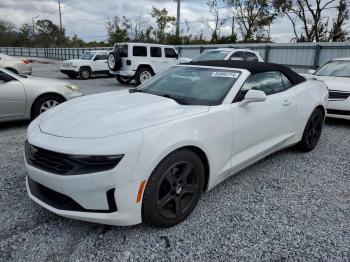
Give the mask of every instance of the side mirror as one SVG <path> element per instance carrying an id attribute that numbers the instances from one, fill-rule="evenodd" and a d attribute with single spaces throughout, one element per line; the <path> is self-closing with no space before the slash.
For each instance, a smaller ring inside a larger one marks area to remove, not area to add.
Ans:
<path id="1" fill-rule="evenodd" d="M 240 102 L 239 107 L 244 107 L 251 103 L 262 102 L 266 101 L 267 99 L 267 95 L 262 91 L 258 90 L 254 90 L 250 89 L 246 94 L 243 101 Z"/>
<path id="2" fill-rule="evenodd" d="M 312 69 L 307 72 L 310 72 L 308 73 L 312 75 L 317 71 Z"/>

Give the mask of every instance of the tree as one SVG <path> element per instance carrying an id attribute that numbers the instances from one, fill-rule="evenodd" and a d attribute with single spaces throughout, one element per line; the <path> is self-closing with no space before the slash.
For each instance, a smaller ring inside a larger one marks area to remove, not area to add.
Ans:
<path id="1" fill-rule="evenodd" d="M 36 22 L 36 26 L 38 34 L 36 36 L 36 42 L 37 46 L 47 47 L 46 48 L 54 46 L 61 46 L 65 45 L 66 41 L 65 33 L 64 29 L 62 30 L 55 24 L 50 20 L 45 19 L 43 20 L 39 20 Z"/>
<path id="2" fill-rule="evenodd" d="M 308 0 L 275 0 L 275 4 L 288 18 L 292 24 L 295 38 L 297 42 L 341 41 L 345 40 L 347 33 L 342 28 L 346 21 L 349 17 L 349 13 L 347 7 L 347 0 L 314 0 L 314 5 Z M 326 10 L 333 8 L 334 3 L 338 3 L 336 8 L 337 12 L 336 18 L 330 22 L 330 18 L 324 14 Z M 299 24 L 302 24 L 302 33 L 297 30 Z"/>
<path id="3" fill-rule="evenodd" d="M 124 15 L 122 18 L 116 16 L 111 19 L 108 19 L 106 23 L 106 27 L 107 33 L 109 37 L 109 43 L 111 44 L 123 42 L 127 42 L 130 40 L 129 36 L 128 31 L 131 27 L 130 22 Z"/>
<path id="4" fill-rule="evenodd" d="M 156 35 L 158 42 L 163 43 L 165 42 L 166 34 L 166 30 L 170 27 L 168 26 L 174 25 L 174 23 L 176 20 L 176 18 L 168 15 L 168 11 L 165 8 L 161 9 L 160 9 L 153 7 L 152 10 L 151 15 L 156 21 L 158 28 L 156 32 Z"/>
<path id="5" fill-rule="evenodd" d="M 220 8 L 217 0 L 210 0 L 207 2 L 208 8 L 209 6 L 209 11 L 212 15 L 214 18 L 214 22 L 213 26 L 210 22 L 208 22 L 208 26 L 212 33 L 211 40 L 210 42 L 213 43 L 218 43 L 220 38 L 220 34 L 221 28 L 225 23 L 226 21 L 225 19 L 221 19 L 219 18 L 220 16 L 219 12 Z"/>
<path id="6" fill-rule="evenodd" d="M 276 6 L 272 0 L 224 0 L 228 6 L 233 8 L 235 10 L 236 14 L 235 14 L 240 30 L 242 36 L 243 42 L 255 41 L 258 39 L 265 38 L 269 40 L 270 36 L 264 34 L 264 27 L 271 25 L 274 20 L 277 16 L 277 11 Z M 283 1 L 285 0 L 278 0 Z"/>

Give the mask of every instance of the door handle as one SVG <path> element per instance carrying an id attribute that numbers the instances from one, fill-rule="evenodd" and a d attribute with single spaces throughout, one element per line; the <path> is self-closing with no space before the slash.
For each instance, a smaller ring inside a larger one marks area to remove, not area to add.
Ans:
<path id="1" fill-rule="evenodd" d="M 286 99 L 283 101 L 283 106 L 287 106 L 291 105 L 292 102 L 290 100 Z"/>

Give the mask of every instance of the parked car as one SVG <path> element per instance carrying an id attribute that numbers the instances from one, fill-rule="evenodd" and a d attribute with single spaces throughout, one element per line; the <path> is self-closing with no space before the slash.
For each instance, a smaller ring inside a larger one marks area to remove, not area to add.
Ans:
<path id="1" fill-rule="evenodd" d="M 0 122 L 15 120 L 20 120 L 33 119 L 40 114 L 57 105 L 65 101 L 82 95 L 79 91 L 78 87 L 67 82 L 63 81 L 46 78 L 33 77 L 33 76 L 18 75 L 5 69 L 0 69 Z"/>
<path id="2" fill-rule="evenodd" d="M 75 78 L 78 76 L 84 80 L 88 79 L 93 75 L 109 75 L 109 69 L 107 63 L 107 58 L 108 50 L 99 50 L 97 51 L 90 51 L 86 52 L 78 59 L 66 60 L 61 63 L 60 70 L 63 74 L 65 74 L 70 78 Z"/>
<path id="3" fill-rule="evenodd" d="M 16 74 L 24 74 L 31 75 L 32 73 L 32 67 L 28 59 L 24 58 L 19 58 L 10 56 L 0 53 L 0 67 L 4 68 Z"/>
<path id="4" fill-rule="evenodd" d="M 245 49 L 225 48 L 216 48 L 218 49 L 214 49 L 205 51 L 196 57 L 191 61 L 196 62 L 203 61 L 220 60 L 224 60 L 245 61 L 249 61 L 262 62 L 264 61 L 260 55 L 259 52 L 249 49 Z"/>
<path id="5" fill-rule="evenodd" d="M 350 58 L 338 58 L 329 61 L 321 66 L 318 70 L 310 70 L 309 73 L 315 78 L 324 82 L 328 86 L 329 90 L 329 100 L 327 108 L 327 116 L 334 118 L 341 118 L 350 120 L 350 84 L 349 80 L 350 74 Z"/>
<path id="6" fill-rule="evenodd" d="M 108 54 L 108 64 L 111 74 L 115 74 L 118 82 L 122 84 L 128 84 L 133 78 L 136 82 L 139 85 L 150 79 L 154 75 L 163 71 L 176 64 L 184 62 L 188 62 L 188 59 L 181 58 L 177 51 L 173 46 L 153 44 L 135 43 L 119 43 L 114 45 L 114 50 Z"/>
<path id="7" fill-rule="evenodd" d="M 50 211 L 66 217 L 113 225 L 131 225 L 143 222 L 159 226 L 172 226 L 182 221 L 194 210 L 202 193 L 211 189 L 225 179 L 266 156 L 284 148 L 295 145 L 302 151 L 311 151 L 319 141 L 324 121 L 328 92 L 324 83 L 313 80 L 306 81 L 303 77 L 281 65 L 251 62 L 209 61 L 174 66 L 135 89 L 91 95 L 65 103 L 39 116 L 28 128 L 25 152 L 25 161 L 28 172 L 26 180 L 28 193 L 31 199 Z"/>

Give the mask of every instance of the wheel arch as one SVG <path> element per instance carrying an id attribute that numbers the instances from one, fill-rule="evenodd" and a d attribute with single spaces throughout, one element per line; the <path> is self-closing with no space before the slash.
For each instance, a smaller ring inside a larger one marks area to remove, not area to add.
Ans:
<path id="1" fill-rule="evenodd" d="M 10 67 L 5 67 L 5 69 L 16 74 L 18 74 L 18 70 L 14 69 L 16 68 Z"/>
<path id="2" fill-rule="evenodd" d="M 91 66 L 89 65 L 83 65 L 85 66 L 80 66 L 79 71 L 79 72 L 83 69 L 85 68 L 90 70 L 91 73 L 92 71 Z"/>
<path id="3" fill-rule="evenodd" d="M 34 113 L 34 107 L 36 103 L 40 98 L 51 95 L 54 96 L 60 97 L 63 101 L 67 101 L 67 99 L 62 95 L 58 93 L 54 92 L 47 92 L 49 93 L 44 93 L 40 95 L 32 102 L 30 112 L 30 118 L 33 119 Z"/>
<path id="4" fill-rule="evenodd" d="M 317 108 L 321 110 L 325 119 L 326 115 L 326 108 L 322 105 L 318 105 L 318 107 L 317 105 L 315 109 L 317 109 Z"/>
<path id="5" fill-rule="evenodd" d="M 137 71 L 142 68 L 146 68 L 151 70 L 153 75 L 155 75 L 155 72 L 151 65 L 147 64 L 140 64 L 137 68 L 137 70 L 135 71 Z"/>

